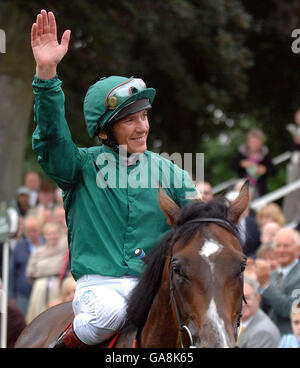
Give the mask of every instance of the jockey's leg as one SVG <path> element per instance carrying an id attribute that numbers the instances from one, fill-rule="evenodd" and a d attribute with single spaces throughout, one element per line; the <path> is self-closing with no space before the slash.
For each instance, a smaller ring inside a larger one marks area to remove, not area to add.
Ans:
<path id="1" fill-rule="evenodd" d="M 74 324 L 74 330 L 79 339 L 88 345 L 92 345 L 100 343 L 109 338 L 121 328 L 125 320 L 126 306 L 126 302 L 124 298 L 114 290 L 104 286 L 95 286 L 86 289 L 79 298 L 74 300 L 74 308 L 75 316 L 73 324 Z M 79 307 L 80 312 L 77 315 L 75 310 Z M 75 306 L 77 302 L 79 305 Z"/>
<path id="2" fill-rule="evenodd" d="M 98 285 L 86 283 L 79 283 L 74 297 L 73 306 L 75 317 L 72 325 L 67 328 L 57 341 L 53 347 L 78 347 L 86 345 L 93 345 L 98 344 L 108 339 L 121 328 L 125 320 L 126 306 L 126 297 L 136 283 L 136 279 L 117 280 L 112 279 L 112 282 L 104 282 L 104 285 Z"/>
<path id="3" fill-rule="evenodd" d="M 50 345 L 49 348 L 76 348 L 83 347 L 87 344 L 85 344 L 79 339 L 74 331 L 73 324 L 74 323 L 70 323 L 55 342 Z"/>

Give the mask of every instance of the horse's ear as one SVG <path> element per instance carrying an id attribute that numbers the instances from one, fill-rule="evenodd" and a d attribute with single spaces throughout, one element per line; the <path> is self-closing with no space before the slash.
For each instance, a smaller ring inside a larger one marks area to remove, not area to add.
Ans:
<path id="1" fill-rule="evenodd" d="M 159 186 L 158 193 L 158 199 L 160 207 L 164 213 L 166 217 L 167 221 L 169 225 L 174 226 L 175 221 L 176 217 L 180 210 L 180 208 L 165 192 L 162 188 L 163 187 Z"/>
<path id="2" fill-rule="evenodd" d="M 250 197 L 249 196 L 249 180 L 247 180 L 243 185 L 238 196 L 230 205 L 228 209 L 228 220 L 232 222 L 237 224 L 239 222 L 240 218 L 243 213 L 247 208 L 249 204 Z"/>

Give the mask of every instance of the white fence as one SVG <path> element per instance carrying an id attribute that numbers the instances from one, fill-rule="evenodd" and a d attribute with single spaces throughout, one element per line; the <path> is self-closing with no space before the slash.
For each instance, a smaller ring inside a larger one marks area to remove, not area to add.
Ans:
<path id="1" fill-rule="evenodd" d="M 258 210 L 262 207 L 271 202 L 273 202 L 277 200 L 298 189 L 300 189 L 300 179 L 297 180 L 280 188 L 257 199 L 252 201 L 250 205 L 251 209 Z"/>

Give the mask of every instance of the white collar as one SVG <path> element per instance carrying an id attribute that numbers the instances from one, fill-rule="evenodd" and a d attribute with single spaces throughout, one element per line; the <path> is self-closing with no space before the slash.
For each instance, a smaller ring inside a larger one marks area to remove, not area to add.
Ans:
<path id="1" fill-rule="evenodd" d="M 277 269 L 278 274 L 279 273 L 281 272 L 283 275 L 283 277 L 286 277 L 287 275 L 298 262 L 299 261 L 298 258 L 293 261 L 293 262 L 288 265 L 284 267 L 279 266 Z"/>
<path id="2" fill-rule="evenodd" d="M 253 319 L 255 317 L 256 313 L 254 313 L 254 314 L 247 319 L 248 320 L 242 321 L 242 325 L 244 328 L 248 328 L 247 327 Z"/>

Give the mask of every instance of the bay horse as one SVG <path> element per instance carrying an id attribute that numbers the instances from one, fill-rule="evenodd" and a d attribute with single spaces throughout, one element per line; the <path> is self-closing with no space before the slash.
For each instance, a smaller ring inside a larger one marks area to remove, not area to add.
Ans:
<path id="1" fill-rule="evenodd" d="M 148 256 L 147 265 L 137 285 L 128 299 L 126 320 L 114 347 L 132 347 L 135 339 L 138 347 L 145 348 L 212 347 L 235 347 L 236 343 L 243 298 L 243 271 L 247 260 L 240 245 L 237 225 L 240 217 L 249 205 L 248 182 L 246 182 L 235 200 L 230 203 L 224 199 L 214 199 L 207 203 L 196 201 L 190 203 L 182 209 L 160 188 L 159 193 L 159 203 L 172 229 Z M 47 347 L 54 342 L 62 331 L 74 318 L 71 303 L 63 303 L 49 309 L 38 316 L 26 327 L 17 340 L 15 347 Z"/>

